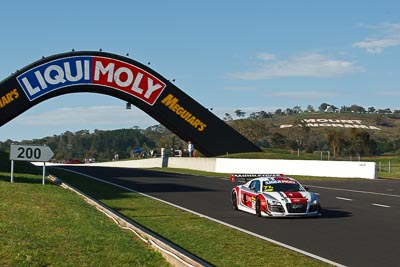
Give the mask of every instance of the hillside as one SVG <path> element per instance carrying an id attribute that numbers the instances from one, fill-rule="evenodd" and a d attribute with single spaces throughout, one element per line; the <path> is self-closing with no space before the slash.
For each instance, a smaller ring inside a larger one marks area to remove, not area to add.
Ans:
<path id="1" fill-rule="evenodd" d="M 364 132 L 368 133 L 371 138 L 378 142 L 385 143 L 389 142 L 396 143 L 400 138 L 400 115 L 356 114 L 336 114 L 314 113 L 303 113 L 298 115 L 284 116 L 273 118 L 269 118 L 261 120 L 266 130 L 271 134 L 281 134 L 287 137 L 302 131 L 308 132 L 303 128 L 308 128 L 310 134 L 323 140 L 325 135 L 329 132 L 336 131 L 344 133 L 348 133 L 352 131 Z M 236 128 L 238 123 L 233 122 L 232 126 Z"/>
<path id="2" fill-rule="evenodd" d="M 372 114 L 342 113 L 300 113 L 300 114 L 285 116 L 275 116 L 271 118 L 255 119 L 241 119 L 226 121 L 253 142 L 261 147 L 266 148 L 300 149 L 308 152 L 325 151 L 332 151 L 338 149 L 338 152 L 349 155 L 379 155 L 387 153 L 392 154 L 398 153 L 400 146 L 400 115 Z"/>
<path id="3" fill-rule="evenodd" d="M 243 118 L 226 120 L 224 121 L 264 150 L 279 149 L 309 152 L 329 151 L 334 155 L 347 157 L 354 156 L 397 155 L 400 151 L 400 115 L 343 113 L 301 113 L 296 115 L 282 116 L 275 116 L 268 118 Z M 92 134 L 87 130 L 82 130 L 74 133 L 70 132 L 34 140 L 24 140 L 23 144 L 41 144 L 49 146 L 55 153 L 55 159 L 60 161 L 74 159 L 78 159 L 82 161 L 86 158 L 94 158 L 99 161 L 112 160 L 117 153 L 120 159 L 148 156 L 150 151 L 155 151 L 159 152 L 162 147 L 172 147 L 183 150 L 187 147 L 186 142 L 161 125 L 157 125 L 143 129 L 121 129 L 109 131 L 96 130 Z M 0 151 L 8 151 L 11 141 L 0 142 Z"/>
<path id="4" fill-rule="evenodd" d="M 269 119 L 269 126 L 273 129 L 278 128 L 282 130 L 289 128 L 289 129 L 294 127 L 299 124 L 304 124 L 315 130 L 330 130 L 335 129 L 339 130 L 344 129 L 358 129 L 368 131 L 374 137 L 395 138 L 399 138 L 400 134 L 400 115 L 361 114 L 343 113 L 342 114 L 324 113 L 303 113 L 298 115 L 285 116 L 281 116 L 273 119 Z M 288 126 L 293 125 L 293 127 Z"/>

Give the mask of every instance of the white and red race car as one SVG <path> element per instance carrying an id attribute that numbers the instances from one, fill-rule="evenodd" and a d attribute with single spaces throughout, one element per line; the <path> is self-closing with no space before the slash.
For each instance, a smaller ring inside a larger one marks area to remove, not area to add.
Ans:
<path id="1" fill-rule="evenodd" d="M 274 217 L 299 217 L 320 216 L 321 207 L 318 193 L 308 192 L 298 181 L 280 174 L 238 174 L 231 177 L 231 181 L 238 177 L 247 178 L 245 177 L 255 178 L 242 185 L 239 185 L 232 189 L 231 197 L 233 208 L 239 210 L 265 217 L 269 216 Z"/>

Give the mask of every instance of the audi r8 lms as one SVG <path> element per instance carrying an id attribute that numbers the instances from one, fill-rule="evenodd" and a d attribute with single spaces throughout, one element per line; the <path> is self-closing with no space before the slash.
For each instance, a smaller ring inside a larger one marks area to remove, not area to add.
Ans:
<path id="1" fill-rule="evenodd" d="M 270 216 L 273 217 L 298 217 L 319 216 L 321 208 L 318 194 L 306 191 L 309 190 L 304 187 L 295 179 L 281 175 L 262 175 L 232 189 L 231 196 L 232 204 L 234 209 L 244 211 L 264 217 Z"/>

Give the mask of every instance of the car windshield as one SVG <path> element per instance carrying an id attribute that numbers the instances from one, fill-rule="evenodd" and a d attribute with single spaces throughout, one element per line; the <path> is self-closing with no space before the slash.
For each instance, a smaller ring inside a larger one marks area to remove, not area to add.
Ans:
<path id="1" fill-rule="evenodd" d="M 283 192 L 287 192 L 304 191 L 304 190 L 300 185 L 300 184 L 295 181 L 291 180 L 267 180 L 269 181 L 264 181 L 263 184 L 262 190 L 265 192 L 279 192 L 279 191 Z"/>

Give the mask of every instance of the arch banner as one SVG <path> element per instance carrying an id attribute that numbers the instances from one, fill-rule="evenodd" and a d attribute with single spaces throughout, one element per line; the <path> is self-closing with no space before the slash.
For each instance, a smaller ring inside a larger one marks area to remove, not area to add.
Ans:
<path id="1" fill-rule="evenodd" d="M 147 66 L 129 58 L 109 53 L 92 51 L 80 51 L 59 54 L 44 58 L 31 64 L 11 75 L 0 83 L 0 127 L 27 110 L 43 101 L 58 96 L 71 93 L 90 92 L 104 94 L 119 98 L 138 107 L 184 140 L 193 142 L 196 149 L 206 156 L 215 156 L 243 152 L 257 152 L 262 150 L 178 88 L 172 83 Z"/>

